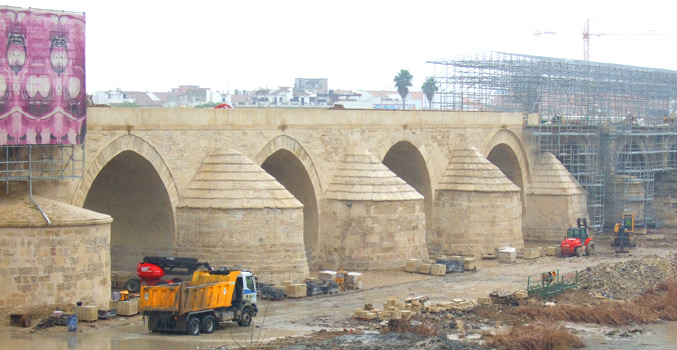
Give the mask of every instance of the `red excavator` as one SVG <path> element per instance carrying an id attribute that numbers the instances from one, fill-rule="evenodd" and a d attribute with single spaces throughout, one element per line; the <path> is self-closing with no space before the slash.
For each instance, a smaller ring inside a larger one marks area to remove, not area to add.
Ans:
<path id="1" fill-rule="evenodd" d="M 582 256 L 584 250 L 586 255 L 591 255 L 595 253 L 595 243 L 589 235 L 588 230 L 587 222 L 586 218 L 577 218 L 577 227 L 569 227 L 567 231 L 567 235 L 561 243 L 561 256 L 568 256 L 575 255 L 579 257 Z"/>

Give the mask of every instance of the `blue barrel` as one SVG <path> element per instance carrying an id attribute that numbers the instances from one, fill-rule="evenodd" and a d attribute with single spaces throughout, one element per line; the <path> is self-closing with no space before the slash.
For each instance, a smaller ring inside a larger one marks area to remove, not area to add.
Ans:
<path id="1" fill-rule="evenodd" d="M 75 314 L 74 314 L 70 316 L 69 315 L 67 327 L 68 325 L 68 331 L 76 331 L 77 329 L 77 324 L 78 320 Z"/>

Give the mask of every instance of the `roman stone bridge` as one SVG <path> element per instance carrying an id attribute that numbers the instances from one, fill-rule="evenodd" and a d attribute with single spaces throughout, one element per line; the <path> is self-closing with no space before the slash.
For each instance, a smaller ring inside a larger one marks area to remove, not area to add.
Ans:
<path id="1" fill-rule="evenodd" d="M 585 192 L 551 153 L 536 155 L 524 134 L 522 114 L 468 112 L 278 109 L 187 109 L 89 108 L 83 179 L 34 184 L 34 194 L 112 216 L 110 248 L 112 270 L 133 270 L 143 255 L 195 256 L 216 265 L 238 265 L 255 270 L 263 280 L 278 281 L 307 277 L 309 268 L 388 269 L 402 267 L 407 258 L 427 258 L 429 254 L 452 254 L 477 255 L 492 252 L 495 247 L 507 245 L 523 247 L 523 239 L 560 238 L 562 229 L 586 214 Z"/>

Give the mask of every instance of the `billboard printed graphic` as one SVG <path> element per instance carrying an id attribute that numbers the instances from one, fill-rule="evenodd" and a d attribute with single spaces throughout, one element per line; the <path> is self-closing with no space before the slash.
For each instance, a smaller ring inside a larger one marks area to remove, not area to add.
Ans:
<path id="1" fill-rule="evenodd" d="M 85 18 L 82 14 L 14 8 L 0 8 L 0 145 L 63 144 L 82 144 L 86 133 L 85 45 Z"/>

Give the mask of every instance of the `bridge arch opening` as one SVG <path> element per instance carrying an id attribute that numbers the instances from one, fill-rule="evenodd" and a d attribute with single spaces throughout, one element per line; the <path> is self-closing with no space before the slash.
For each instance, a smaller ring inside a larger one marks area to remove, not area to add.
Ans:
<path id="1" fill-rule="evenodd" d="M 137 265 L 143 257 L 153 255 L 174 256 L 175 236 L 174 216 L 169 194 L 159 174 L 148 160 L 136 152 L 127 150 L 116 155 L 101 168 L 88 190 L 83 204 L 84 208 L 111 215 L 113 219 L 111 226 L 111 270 L 128 271 L 135 271 Z"/>
<path id="2" fill-rule="evenodd" d="M 303 211 L 304 221 L 304 241 L 308 263 L 311 269 L 319 267 L 319 262 L 317 258 L 319 250 L 319 217 L 317 199 L 311 178 L 306 168 L 299 158 L 293 153 L 285 149 L 279 149 L 266 158 L 261 167 L 281 184 L 304 205 Z"/>
<path id="3" fill-rule="evenodd" d="M 501 143 L 492 148 L 487 157 L 490 162 L 499 168 L 508 179 L 520 188 L 520 198 L 522 202 L 522 206 L 523 214 L 525 211 L 524 190 L 523 175 L 517 155 L 509 145 Z"/>
<path id="4" fill-rule="evenodd" d="M 644 156 L 643 151 L 639 144 L 634 142 L 631 142 L 623 147 L 618 166 L 620 171 L 625 171 L 642 170 L 646 168 L 646 160 Z"/>
<path id="5" fill-rule="evenodd" d="M 426 221 L 426 234 L 428 245 L 430 242 L 431 232 L 434 226 L 433 211 L 433 200 L 430 177 L 426 162 L 420 151 L 411 143 L 407 141 L 400 141 L 393 145 L 386 154 L 382 162 L 385 165 L 394 173 L 410 185 L 420 194 L 424 196 L 424 209 Z"/>

